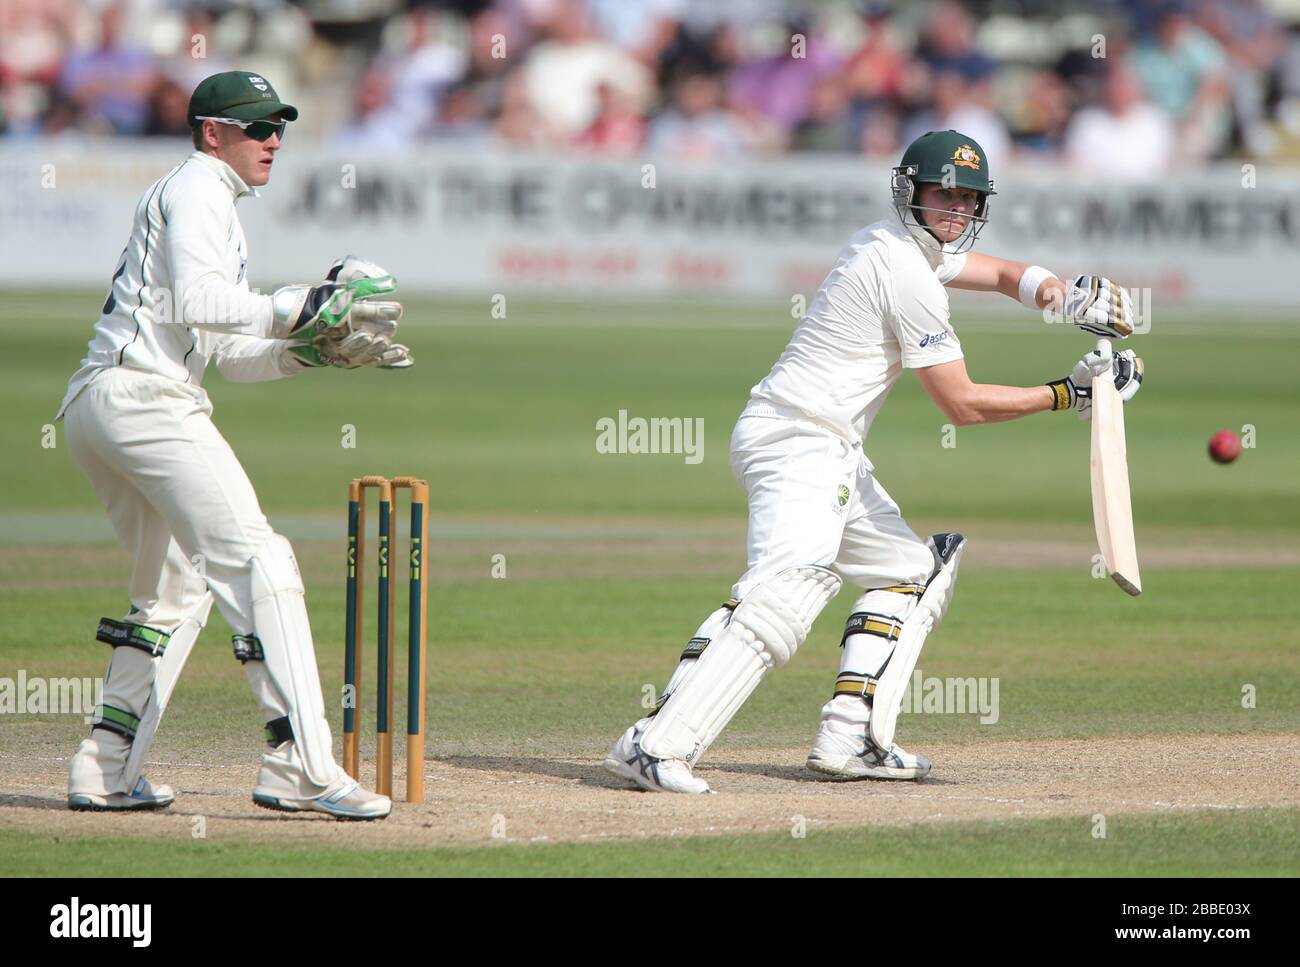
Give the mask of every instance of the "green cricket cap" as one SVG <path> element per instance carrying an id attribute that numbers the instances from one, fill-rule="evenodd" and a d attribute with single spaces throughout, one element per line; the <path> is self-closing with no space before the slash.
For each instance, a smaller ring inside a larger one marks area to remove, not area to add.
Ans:
<path id="1" fill-rule="evenodd" d="M 191 127 L 196 123 L 195 118 L 201 116 L 226 117 L 243 121 L 259 120 L 280 112 L 286 121 L 296 121 L 299 111 L 294 107 L 282 102 L 270 82 L 260 75 L 243 71 L 227 71 L 207 77 L 198 84 L 190 98 L 187 115 Z"/>
<path id="2" fill-rule="evenodd" d="M 983 150 L 975 140 L 954 130 L 930 132 L 916 139 L 906 150 L 900 162 L 901 166 L 916 166 L 915 182 L 943 183 L 950 178 L 957 186 L 993 194 L 988 164 Z"/>

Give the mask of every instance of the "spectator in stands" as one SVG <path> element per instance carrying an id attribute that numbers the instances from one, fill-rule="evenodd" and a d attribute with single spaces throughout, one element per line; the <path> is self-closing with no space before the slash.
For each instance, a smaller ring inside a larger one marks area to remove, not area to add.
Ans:
<path id="1" fill-rule="evenodd" d="M 588 7 L 593 21 L 600 34 L 649 68 L 655 69 L 664 50 L 678 33 L 687 4 L 685 0 L 589 0 Z"/>
<path id="2" fill-rule="evenodd" d="M 1197 22 L 1225 51 L 1230 64 L 1229 79 L 1232 107 L 1236 124 L 1245 147 L 1254 155 L 1269 156 L 1276 150 L 1276 139 L 1268 123 L 1266 103 L 1269 85 L 1287 45 L 1287 36 L 1278 19 L 1258 0 L 1220 0 L 1202 5 Z"/>
<path id="3" fill-rule="evenodd" d="M 191 138 L 192 132 L 188 117 L 188 105 L 191 89 L 184 89 L 169 78 L 158 75 L 148 98 L 148 116 L 142 134 L 148 136 Z"/>
<path id="4" fill-rule="evenodd" d="M 477 88 L 469 82 L 463 82 L 450 88 L 444 93 L 433 133 L 435 139 L 442 142 L 477 143 L 487 140 L 492 132 Z"/>
<path id="5" fill-rule="evenodd" d="M 830 74 L 819 78 L 813 93 L 808 116 L 796 127 L 790 145 L 796 150 L 842 152 L 853 150 L 855 130 L 850 114 L 850 82 L 848 78 L 838 74 Z"/>
<path id="6" fill-rule="evenodd" d="M 965 9 L 959 4 L 950 0 L 942 0 L 933 6 L 925 22 L 916 53 L 923 64 L 935 75 L 955 73 L 967 77 L 990 77 L 996 70 L 998 64 L 977 49 L 974 42 L 974 23 Z M 973 137 L 978 137 L 974 132 L 967 132 Z"/>
<path id="7" fill-rule="evenodd" d="M 751 110 L 771 123 L 783 133 L 791 131 L 811 114 L 814 94 L 820 79 L 830 74 L 842 72 L 843 62 L 840 54 L 824 39 L 813 35 L 811 21 L 792 17 L 785 23 L 779 48 L 772 54 L 739 66 L 732 77 L 731 101 L 738 109 Z"/>
<path id="8" fill-rule="evenodd" d="M 87 129 L 93 127 L 87 123 L 78 104 L 57 88 L 53 88 L 51 96 L 43 111 L 39 120 L 39 134 L 42 139 L 53 141 L 72 142 L 79 142 L 85 139 Z"/>
<path id="9" fill-rule="evenodd" d="M 1226 57 L 1217 42 L 1194 24 L 1183 0 L 1168 0 L 1157 9 L 1154 26 L 1138 44 L 1133 55 L 1133 65 L 1145 88 L 1147 96 L 1179 126 L 1180 155 L 1186 158 L 1204 159 L 1219 154 L 1227 147 L 1230 135 L 1229 92 L 1226 74 Z"/>
<path id="10" fill-rule="evenodd" d="M 908 60 L 891 35 L 889 27 L 890 7 L 876 0 L 859 5 L 865 37 L 850 57 L 845 70 L 850 96 L 861 105 L 868 108 L 887 102 L 896 102 L 904 96 L 905 79 L 908 72 Z"/>
<path id="11" fill-rule="evenodd" d="M 149 97 L 157 75 L 153 57 L 144 49 L 120 42 L 123 8 L 116 2 L 104 8 L 99 19 L 98 46 L 88 50 L 72 52 L 65 60 L 59 82 L 61 88 L 89 118 L 103 120 L 117 134 L 140 134 L 148 119 Z"/>
<path id="12" fill-rule="evenodd" d="M 1025 97 L 1021 107 L 1018 144 L 1034 154 L 1055 156 L 1064 149 L 1066 132 L 1071 118 L 1072 99 L 1069 87 L 1059 75 L 1049 70 L 1039 70 L 1030 75 L 1025 86 Z"/>
<path id="13" fill-rule="evenodd" d="M 598 89 L 599 109 L 596 121 L 574 142 L 578 148 L 604 154 L 619 156 L 629 156 L 638 151 L 645 142 L 645 121 L 635 102 L 624 92 L 608 84 L 601 84 Z"/>
<path id="14" fill-rule="evenodd" d="M 464 76 L 467 68 L 465 54 L 441 39 L 439 14 L 426 8 L 418 8 L 411 11 L 405 21 L 409 32 L 406 51 L 381 66 L 389 87 L 388 102 L 378 113 L 385 123 L 396 127 L 388 139 L 395 143 L 411 143 L 432 130 L 444 92 Z"/>
<path id="15" fill-rule="evenodd" d="M 13 0 L 0 3 L 0 121 L 9 134 L 33 134 L 39 126 L 41 113 L 49 107 L 72 32 L 76 9 L 70 0 Z"/>
<path id="16" fill-rule="evenodd" d="M 986 62 L 984 66 L 969 66 L 964 73 L 945 68 L 935 73 L 931 87 L 932 106 L 912 117 L 904 128 L 902 142 L 907 143 L 930 131 L 957 130 L 969 135 L 983 147 L 994 171 L 1010 163 L 1012 151 L 1010 136 L 1005 123 L 994 109 L 993 73 Z M 977 61 L 973 59 L 967 63 L 976 65 Z"/>
<path id="17" fill-rule="evenodd" d="M 492 122 L 492 135 L 499 144 L 506 148 L 532 148 L 549 146 L 560 142 L 567 133 L 558 131 L 538 110 L 533 101 L 528 79 L 522 71 L 516 71 L 506 75 L 501 89 L 502 99 L 499 109 Z"/>
<path id="18" fill-rule="evenodd" d="M 599 110 L 599 89 L 602 84 L 610 85 L 639 105 L 645 102 L 650 93 L 652 78 L 649 72 L 631 56 L 596 35 L 593 31 L 582 0 L 555 0 L 551 14 L 541 26 L 546 38 L 528 52 L 522 70 L 528 96 L 540 117 L 567 140 L 579 135 L 593 124 Z"/>
<path id="19" fill-rule="evenodd" d="M 676 84 L 674 92 L 674 106 L 651 121 L 648 147 L 653 157 L 708 161 L 740 157 L 747 152 L 747 140 L 741 127 L 723 107 L 724 86 L 719 74 L 697 73 L 682 77 Z"/>
<path id="20" fill-rule="evenodd" d="M 472 106 L 459 96 L 454 115 L 464 118 L 469 114 L 490 118 L 500 113 L 505 97 L 505 79 L 512 65 L 522 59 L 525 44 L 523 30 L 509 17 L 497 9 L 489 8 L 473 15 L 469 22 L 468 41 L 468 61 L 465 75 L 460 82 L 474 102 Z"/>
<path id="21" fill-rule="evenodd" d="M 742 59 L 739 49 L 739 41 L 735 31 L 726 25 L 705 33 L 682 24 L 677 24 L 659 52 L 657 61 L 650 66 L 655 73 L 661 98 L 675 87 L 680 78 L 699 73 L 723 73 L 732 70 Z"/>
<path id="22" fill-rule="evenodd" d="M 334 135 L 333 143 L 336 148 L 354 151 L 400 151 L 408 149 L 415 143 L 415 133 L 402 116 L 401 110 L 394 102 L 391 76 L 382 67 L 372 66 L 362 76 L 355 89 L 353 112 L 350 118 Z"/>
<path id="23" fill-rule="evenodd" d="M 1070 123 L 1065 142 L 1065 155 L 1070 165 L 1077 171 L 1131 181 L 1155 179 L 1171 169 L 1175 159 L 1175 150 L 1182 151 L 1176 139 L 1174 123 L 1164 111 L 1144 98 L 1141 81 L 1132 68 L 1123 62 L 1117 62 L 1109 68 L 1104 80 L 1104 99 L 1102 105 L 1086 107 L 1076 113 Z"/>
<path id="24" fill-rule="evenodd" d="M 858 128 L 858 149 L 868 157 L 897 159 L 904 148 L 901 139 L 902 117 L 899 111 L 888 103 L 883 103 L 871 108 L 861 117 L 861 122 Z"/>

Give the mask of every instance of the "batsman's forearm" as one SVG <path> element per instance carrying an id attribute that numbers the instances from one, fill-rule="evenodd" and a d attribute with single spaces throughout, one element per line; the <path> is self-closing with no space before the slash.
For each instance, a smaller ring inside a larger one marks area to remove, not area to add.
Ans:
<path id="1" fill-rule="evenodd" d="M 972 383 L 966 395 L 950 405 L 948 414 L 957 425 L 1004 422 L 1052 409 L 1056 396 L 1049 386 L 1017 387 L 994 384 L 978 384 Z"/>

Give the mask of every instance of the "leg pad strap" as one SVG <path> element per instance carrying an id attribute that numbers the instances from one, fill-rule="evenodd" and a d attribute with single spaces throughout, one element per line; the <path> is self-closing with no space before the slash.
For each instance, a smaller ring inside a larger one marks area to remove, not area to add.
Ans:
<path id="1" fill-rule="evenodd" d="M 294 737 L 291 721 L 288 715 L 266 722 L 265 732 L 266 742 L 274 748 L 287 741 L 292 741 Z"/>
<path id="2" fill-rule="evenodd" d="M 125 646 L 136 648 L 156 657 L 163 654 L 170 638 L 169 634 L 147 626 L 126 621 L 120 621 L 106 617 L 100 619 L 96 636 L 97 640 L 115 647 Z"/>

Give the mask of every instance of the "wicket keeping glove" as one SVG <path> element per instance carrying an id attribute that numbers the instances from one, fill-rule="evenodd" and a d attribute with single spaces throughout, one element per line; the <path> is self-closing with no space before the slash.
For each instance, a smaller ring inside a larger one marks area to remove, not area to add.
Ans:
<path id="1" fill-rule="evenodd" d="M 289 285 L 276 290 L 272 296 L 273 317 L 272 338 L 310 337 L 311 331 L 324 332 L 344 325 L 354 310 L 365 300 L 373 305 L 396 306 L 400 317 L 400 304 L 393 302 L 379 302 L 378 298 L 396 291 L 397 286 L 394 277 L 374 264 L 349 256 L 335 262 L 323 282 L 311 285 Z M 385 309 L 366 318 L 391 318 L 391 309 Z"/>
<path id="2" fill-rule="evenodd" d="M 1134 332 L 1134 315 L 1131 300 L 1126 290 L 1110 280 L 1100 276 L 1082 275 L 1077 277 L 1067 290 L 1063 310 L 1064 317 L 1082 330 L 1094 335 L 1112 338 L 1126 338 Z"/>
<path id="3" fill-rule="evenodd" d="M 325 343 L 322 347 L 333 359 L 331 365 L 352 368 L 359 366 L 376 366 L 384 368 L 406 368 L 413 364 L 408 348 L 394 341 L 403 308 L 399 302 L 369 297 L 355 302 L 345 324 L 322 333 Z M 392 280 L 391 274 L 374 263 L 354 256 L 346 256 L 332 264 L 326 276 L 327 280 L 349 285 L 367 279 L 374 281 Z"/>
<path id="4" fill-rule="evenodd" d="M 1121 401 L 1127 403 L 1140 389 L 1143 378 L 1143 361 L 1131 350 L 1114 353 L 1095 349 L 1086 354 L 1067 377 L 1047 383 L 1054 393 L 1053 410 L 1074 409 L 1081 420 L 1089 420 L 1091 415 L 1091 384 L 1094 377 L 1105 374 L 1108 370 L 1113 372 L 1115 386 Z"/>

